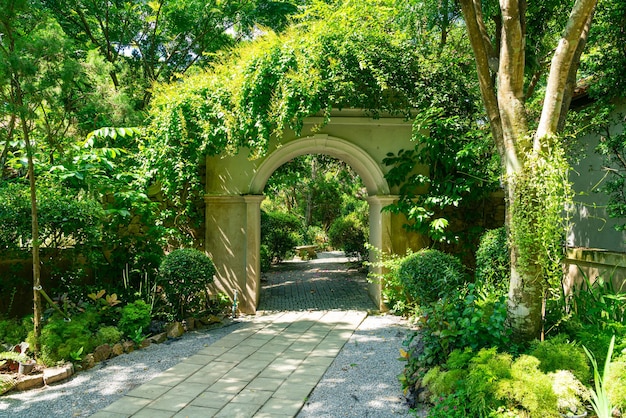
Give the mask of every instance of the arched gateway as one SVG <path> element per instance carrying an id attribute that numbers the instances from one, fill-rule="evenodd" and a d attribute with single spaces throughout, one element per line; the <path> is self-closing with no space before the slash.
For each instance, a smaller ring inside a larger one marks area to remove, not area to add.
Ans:
<path id="1" fill-rule="evenodd" d="M 370 244 L 389 252 L 403 253 L 408 246 L 419 247 L 419 236 L 409 237 L 402 227 L 403 219 L 387 212 L 380 212 L 383 207 L 393 202 L 395 198 L 384 177 L 386 169 L 382 161 L 388 152 L 395 152 L 415 146 L 411 142 L 411 122 L 402 118 L 384 117 L 373 119 L 358 110 L 333 111 L 330 122 L 313 134 L 313 128 L 321 123 L 321 118 L 306 119 L 302 135 L 296 136 L 292 133 L 287 133 L 280 139 L 273 140 L 265 157 L 255 160 L 248 160 L 246 151 L 232 157 L 207 157 L 206 204 L 206 235 L 205 248 L 217 267 L 216 284 L 217 288 L 232 297 L 236 290 L 240 312 L 255 314 L 260 294 L 260 204 L 264 197 L 262 193 L 268 179 L 277 168 L 297 156 L 305 154 L 326 154 L 344 161 L 361 177 L 367 189 L 370 212 Z M 381 306 L 380 285 L 371 284 L 369 292 L 376 305 Z"/>

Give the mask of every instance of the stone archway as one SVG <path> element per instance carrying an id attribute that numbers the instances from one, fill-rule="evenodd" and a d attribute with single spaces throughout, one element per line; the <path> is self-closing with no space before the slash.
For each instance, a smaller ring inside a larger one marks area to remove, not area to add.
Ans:
<path id="1" fill-rule="evenodd" d="M 266 182 L 276 169 L 294 157 L 305 154 L 325 154 L 343 161 L 350 165 L 362 179 L 368 192 L 368 201 L 370 209 L 370 244 L 387 252 L 404 252 L 411 240 L 402 228 L 403 219 L 381 210 L 396 199 L 384 177 L 386 167 L 381 161 L 389 151 L 396 152 L 411 145 L 411 122 L 398 118 L 372 119 L 350 110 L 347 117 L 334 117 L 323 131 L 299 137 L 287 135 L 283 138 L 272 143 L 266 156 L 257 160 L 248 160 L 245 155 L 207 158 L 206 230 L 205 249 L 217 266 L 216 287 L 231 297 L 237 296 L 239 311 L 250 314 L 256 313 L 260 294 L 260 207 Z M 372 283 L 369 289 L 370 296 L 377 305 L 382 308 L 380 285 Z M 311 131 L 317 122 L 312 118 L 305 123 Z"/>

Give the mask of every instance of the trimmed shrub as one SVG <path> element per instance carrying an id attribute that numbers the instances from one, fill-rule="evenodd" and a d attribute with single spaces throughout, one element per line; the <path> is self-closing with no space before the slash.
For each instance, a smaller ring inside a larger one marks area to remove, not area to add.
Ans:
<path id="1" fill-rule="evenodd" d="M 330 244 L 335 248 L 343 250 L 348 257 L 354 257 L 360 259 L 367 259 L 367 253 L 366 244 L 368 240 L 368 229 L 358 217 L 356 213 L 351 213 L 346 216 L 336 219 L 332 224 L 328 233 Z"/>
<path id="2" fill-rule="evenodd" d="M 265 244 L 261 244 L 260 249 L 260 266 L 261 272 L 266 272 L 270 270 L 272 263 L 272 261 L 270 257 L 269 247 Z"/>
<path id="3" fill-rule="evenodd" d="M 476 263 L 475 282 L 477 286 L 493 289 L 500 294 L 506 294 L 508 289 L 510 274 L 510 260 L 509 247 L 505 227 L 498 228 L 486 231 L 482 236 L 476 254 Z"/>
<path id="4" fill-rule="evenodd" d="M 139 329 L 144 331 L 148 329 L 151 321 L 151 307 L 142 300 L 138 300 L 133 303 L 130 303 L 123 307 L 121 313 L 121 317 L 118 324 L 119 330 L 128 337 L 135 335 Z"/>
<path id="5" fill-rule="evenodd" d="M 160 265 L 158 284 L 162 286 L 168 303 L 172 308 L 174 315 L 181 319 L 192 313 L 198 313 L 205 309 L 209 297 L 207 285 L 213 282 L 213 277 L 216 271 L 215 267 L 211 259 L 202 252 L 194 249 L 177 249 L 168 254 Z"/>
<path id="6" fill-rule="evenodd" d="M 399 269 L 398 276 L 401 283 L 411 299 L 420 304 L 430 304 L 464 286 L 465 280 L 464 267 L 456 257 L 434 249 L 425 249 L 410 255 L 403 260 Z"/>
<path id="7" fill-rule="evenodd" d="M 298 245 L 302 239 L 300 233 L 301 227 L 301 223 L 298 217 L 294 215 L 282 212 L 276 211 L 271 212 L 261 211 L 261 244 L 267 246 L 268 251 L 271 262 L 279 262 L 294 254 L 294 247 Z"/>

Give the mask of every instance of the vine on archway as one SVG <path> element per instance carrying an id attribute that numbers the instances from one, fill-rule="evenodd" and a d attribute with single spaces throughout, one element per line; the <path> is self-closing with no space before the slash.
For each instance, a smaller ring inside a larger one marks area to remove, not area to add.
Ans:
<path id="1" fill-rule="evenodd" d="M 202 71 L 166 85 L 155 85 L 145 152 L 147 179 L 158 180 L 176 211 L 170 217 L 190 221 L 200 218 L 202 189 L 201 168 L 205 156 L 239 152 L 240 148 L 246 148 L 251 159 L 263 155 L 272 136 L 280 136 L 285 129 L 301 131 L 305 117 L 321 114 L 328 123 L 331 108 L 353 107 L 367 109 L 373 117 L 383 112 L 408 116 L 420 95 L 416 78 L 420 72 L 420 58 L 402 32 L 389 29 L 393 16 L 390 9 L 373 6 L 352 6 L 335 9 L 331 6 L 318 5 L 301 18 L 300 24 L 280 35 L 268 33 L 233 51 L 209 71 Z"/>

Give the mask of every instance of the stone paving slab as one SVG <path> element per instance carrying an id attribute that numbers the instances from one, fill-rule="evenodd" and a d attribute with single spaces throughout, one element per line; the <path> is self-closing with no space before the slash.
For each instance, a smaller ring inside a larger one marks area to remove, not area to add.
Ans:
<path id="1" fill-rule="evenodd" d="M 308 397 L 343 346 L 367 315 L 365 311 L 292 311 L 258 315 L 251 323 L 229 334 L 168 370 L 149 382 L 133 390 L 124 397 L 91 416 L 97 418 L 145 417 L 226 417 L 230 418 L 269 417 L 278 418 L 296 416 Z"/>

